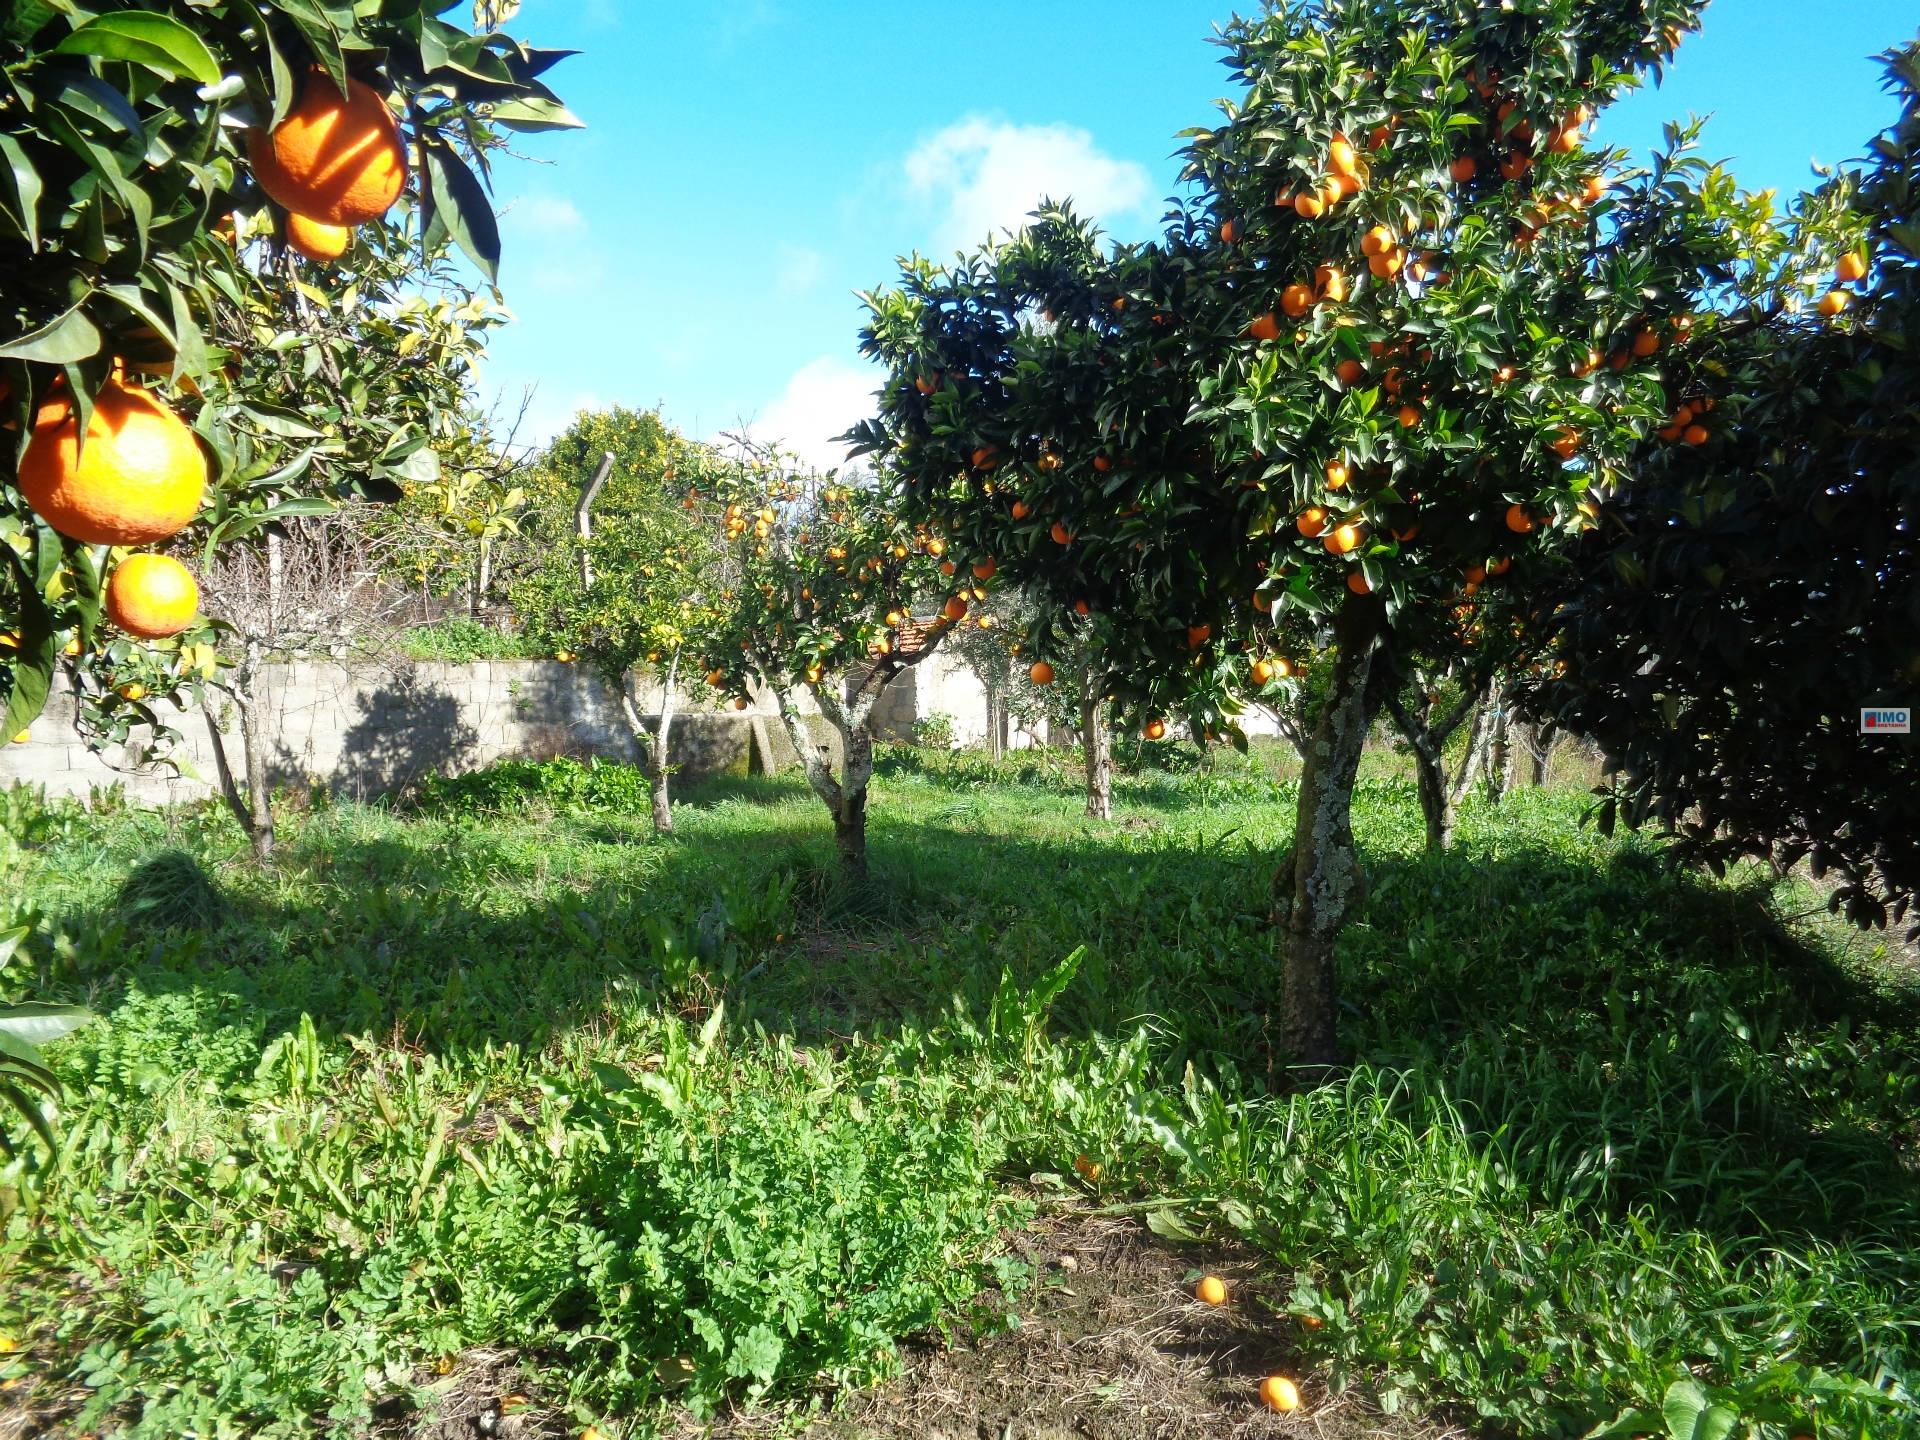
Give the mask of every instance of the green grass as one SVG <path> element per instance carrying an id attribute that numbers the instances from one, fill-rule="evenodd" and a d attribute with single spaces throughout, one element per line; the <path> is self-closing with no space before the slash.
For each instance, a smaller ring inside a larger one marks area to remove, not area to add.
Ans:
<path id="1" fill-rule="evenodd" d="M 1292 785 L 1262 763 L 1191 768 L 1171 749 L 1117 785 L 1119 823 L 1086 821 L 1070 763 L 891 753 L 871 813 L 875 885 L 850 893 L 834 878 L 825 812 L 797 781 L 729 780 L 688 792 L 669 843 L 647 835 L 643 789 L 529 768 L 518 806 L 496 778 L 440 789 L 420 814 L 338 807 L 292 821 L 284 863 L 256 874 L 218 812 L 85 816 L 10 802 L 19 893 L 36 914 L 31 964 L 0 975 L 0 995 L 87 1000 L 106 1018 L 50 1051 L 69 1087 L 61 1168 L 17 1194 L 0 1239 L 0 1331 L 28 1342 L 1 1376 L 77 1377 L 73 1430 L 302 1435 L 432 1406 L 435 1373 L 474 1345 L 523 1349 L 557 1418 L 635 1434 L 735 1399 L 789 1403 L 892 1373 L 898 1340 L 1019 1312 L 1022 1270 L 1004 1240 L 1039 1205 L 1135 1205 L 1169 1241 L 1237 1235 L 1269 1257 L 1313 1365 L 1393 1406 L 1432 1406 L 1494 1434 L 1574 1436 L 1688 1385 L 1738 1417 L 1736 1435 L 1913 1436 L 1920 1215 L 1915 1172 L 1920 999 L 1873 941 L 1779 921 L 1766 893 L 1667 874 L 1649 848 L 1579 828 L 1580 796 L 1537 791 L 1466 809 L 1455 854 L 1426 859 L 1414 794 L 1389 757 L 1369 757 L 1356 817 L 1372 893 L 1342 947 L 1353 1070 L 1337 1085 L 1289 1095 L 1268 1042 L 1276 987 L 1267 867 L 1289 831 Z"/>

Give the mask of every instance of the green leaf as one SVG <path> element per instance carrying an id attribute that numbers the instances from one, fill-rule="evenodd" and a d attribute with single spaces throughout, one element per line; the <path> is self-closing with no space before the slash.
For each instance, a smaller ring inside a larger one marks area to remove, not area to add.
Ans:
<path id="1" fill-rule="evenodd" d="M 442 220 L 453 239 L 481 270 L 490 283 L 496 283 L 501 246 L 496 216 L 481 184 L 457 154 L 442 141 L 427 142 L 423 136 L 422 148 L 427 174 L 429 198 L 436 218 Z"/>
<path id="2" fill-rule="evenodd" d="M 307 42 L 315 58 L 326 70 L 336 86 L 344 93 L 347 80 L 347 70 L 338 29 L 323 9 L 307 0 L 269 0 L 270 5 L 289 19 Z"/>
<path id="3" fill-rule="evenodd" d="M 537 96 L 530 96 L 500 103 L 491 108 L 490 118 L 498 124 L 517 131 L 533 132 L 584 127 L 584 122 L 557 101 Z"/>
<path id="4" fill-rule="evenodd" d="M 38 208 L 43 189 L 39 174 L 14 136 L 10 134 L 0 134 L 0 158 L 5 160 L 4 168 L 0 168 L 0 180 L 5 181 L 12 198 L 11 210 L 31 248 L 39 249 L 39 231 Z"/>
<path id="5" fill-rule="evenodd" d="M 42 1046 L 71 1034 L 92 1018 L 91 1012 L 81 1007 L 31 1002 L 0 1008 L 0 1032 L 35 1047 Z"/>
<path id="6" fill-rule="evenodd" d="M 104 343 L 101 333 L 84 311 L 84 301 L 40 328 L 17 338 L 0 344 L 0 358 L 18 359 L 49 364 L 61 364 L 78 362 L 100 353 Z"/>
<path id="7" fill-rule="evenodd" d="M 91 55 L 138 64 L 163 75 L 187 76 L 206 86 L 221 79 L 219 66 L 210 50 L 195 32 L 171 16 L 134 11 L 105 14 L 78 27 L 55 48 L 55 53 Z"/>

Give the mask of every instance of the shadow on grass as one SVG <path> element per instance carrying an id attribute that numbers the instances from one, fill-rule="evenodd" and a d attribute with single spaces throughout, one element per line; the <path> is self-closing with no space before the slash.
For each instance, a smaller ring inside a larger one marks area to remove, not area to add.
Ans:
<path id="1" fill-rule="evenodd" d="M 103 987 L 95 1006 L 110 1012 L 127 992 L 192 991 L 221 1020 L 271 1038 L 310 1018 L 320 1037 L 396 1036 L 455 1060 L 508 1044 L 533 1052 L 604 1013 L 611 982 L 653 989 L 671 1012 L 686 980 L 663 969 L 663 934 L 724 972 L 730 1027 L 744 1039 L 756 1026 L 829 1047 L 856 1033 L 933 1027 L 958 1004 L 983 1016 L 1005 971 L 1024 985 L 1081 945 L 1087 960 L 1054 1011 L 1056 1032 L 1091 1039 L 1151 1030 L 1159 1073 L 1175 1081 L 1187 1065 L 1260 1083 L 1277 1077 L 1268 1023 L 1277 1000 L 1267 856 L 1244 839 L 1079 825 L 1055 814 L 1052 829 L 958 799 L 930 819 L 885 806 L 872 814 L 873 883 L 857 890 L 838 878 L 823 808 L 794 781 L 726 777 L 689 789 L 674 840 L 654 842 L 643 815 L 555 820 L 538 829 L 455 820 L 305 830 L 289 848 L 278 884 L 249 886 L 190 913 L 209 932 L 195 946 L 150 945 L 81 980 Z M 1345 1038 L 1356 1055 L 1449 1093 L 1476 1138 L 1548 1198 L 1575 1193 L 1609 1213 L 1633 1208 L 1734 1239 L 1791 1233 L 1836 1243 L 1920 1205 L 1901 1147 L 1914 1139 L 1836 1081 L 1832 1105 L 1809 1107 L 1805 1063 L 1871 1062 L 1873 1047 L 1909 1045 L 1920 1026 L 1920 999 L 1885 995 L 1783 930 L 1760 897 L 1675 876 L 1635 849 L 1604 850 L 1604 861 L 1497 833 L 1443 857 L 1370 850 L 1371 900 L 1342 943 Z M 176 852 L 128 882 L 154 923 L 155 877 L 198 895 Z M 546 868 L 593 846 L 609 853 L 559 884 Z M 1595 1152 L 1614 1157 L 1597 1177 L 1579 1168 Z"/>

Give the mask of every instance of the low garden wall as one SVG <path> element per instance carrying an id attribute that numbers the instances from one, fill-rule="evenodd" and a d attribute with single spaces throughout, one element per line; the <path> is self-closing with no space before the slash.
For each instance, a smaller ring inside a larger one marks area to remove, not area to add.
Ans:
<path id="1" fill-rule="evenodd" d="M 278 784 L 322 784 L 338 794 L 360 798 L 396 794 L 429 773 L 460 773 L 506 758 L 601 757 L 631 762 L 640 758 L 615 690 L 594 671 L 554 661 L 485 661 L 461 664 L 400 662 L 371 665 L 300 663 L 268 667 L 264 682 L 272 772 Z M 186 738 L 175 752 L 179 775 L 140 769 L 133 754 L 91 752 L 74 730 L 75 699 L 62 683 L 23 742 L 0 746 L 0 788 L 18 781 L 41 786 L 55 794 L 85 794 L 96 787 L 123 784 L 130 798 L 154 804 L 199 797 L 214 789 L 217 775 L 204 716 L 195 709 L 167 718 Z M 672 737 L 672 759 L 688 777 L 756 768 L 756 750 L 780 769 L 795 763 L 794 751 L 768 702 L 744 713 L 712 708 L 698 685 L 700 705 L 680 696 Z M 237 769 L 241 762 L 237 729 L 229 725 L 228 754 Z M 641 694 L 642 715 L 651 722 L 658 695 Z"/>

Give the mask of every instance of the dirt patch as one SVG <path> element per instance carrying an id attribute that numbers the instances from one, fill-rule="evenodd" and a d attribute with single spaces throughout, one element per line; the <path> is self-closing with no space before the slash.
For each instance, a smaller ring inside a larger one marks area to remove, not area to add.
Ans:
<path id="1" fill-rule="evenodd" d="M 1215 1249 L 1175 1253 L 1132 1219 L 1077 1214 L 1054 1218 L 1017 1237 L 1015 1251 L 1034 1268 L 1031 1285 L 1013 1307 L 1021 1323 L 1000 1333 L 958 1338 L 952 1348 L 909 1347 L 902 1378 L 878 1390 L 841 1397 L 830 1415 L 805 1432 L 812 1440 L 1181 1440 L 1223 1437 L 1315 1437 L 1319 1440 L 1448 1440 L 1468 1432 L 1412 1418 L 1383 1416 L 1354 1395 L 1332 1396 L 1291 1349 L 1291 1323 L 1263 1302 L 1281 1298 L 1263 1284 L 1251 1252 Z M 681 1432 L 730 1440 L 792 1432 L 791 1415 L 752 1412 Z M 1301 1387 L 1302 1409 L 1284 1417 L 1264 1410 L 1256 1399 L 1259 1380 L 1272 1372 L 1294 1376 Z M 1192 1299 L 1192 1282 L 1201 1273 L 1219 1274 L 1230 1287 L 1230 1303 L 1216 1308 Z"/>

